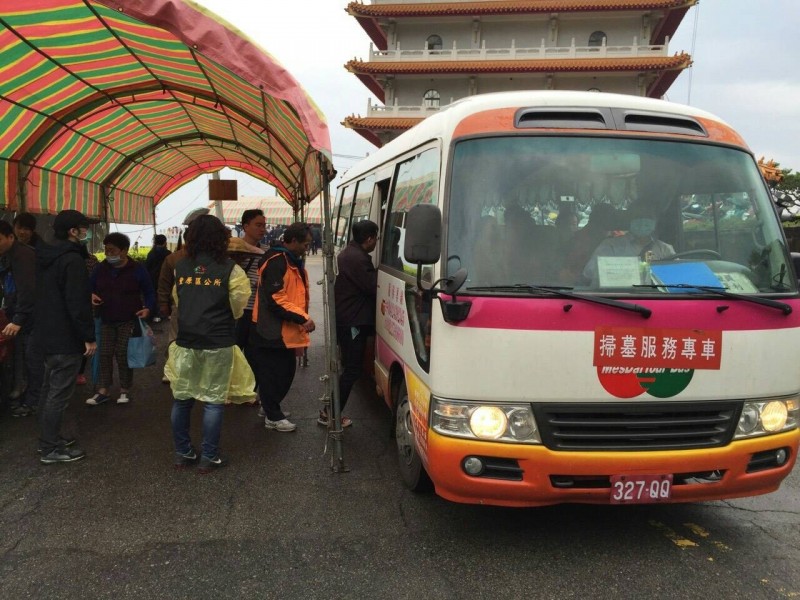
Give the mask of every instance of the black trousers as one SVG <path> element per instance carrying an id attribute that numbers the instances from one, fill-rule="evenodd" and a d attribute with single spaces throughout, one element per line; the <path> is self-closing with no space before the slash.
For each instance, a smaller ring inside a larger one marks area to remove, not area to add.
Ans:
<path id="1" fill-rule="evenodd" d="M 244 310 L 242 317 L 237 320 L 235 333 L 236 345 L 242 350 L 246 360 L 255 374 L 256 367 L 252 352 L 252 348 L 249 342 L 251 329 L 253 325 L 252 320 L 252 310 Z"/>
<path id="2" fill-rule="evenodd" d="M 45 356 L 44 370 L 39 416 L 41 432 L 39 446 L 44 456 L 61 445 L 62 433 L 62 425 L 64 412 L 74 392 L 76 384 L 76 378 L 81 360 L 82 354 L 55 354 Z"/>
<path id="3" fill-rule="evenodd" d="M 296 358 L 294 349 L 268 348 L 251 346 L 250 351 L 254 373 L 259 391 L 262 406 L 268 419 L 272 421 L 278 421 L 285 418 L 280 406 L 281 402 L 289 392 L 296 372 Z"/>
<path id="4" fill-rule="evenodd" d="M 374 328 L 370 326 L 353 327 L 349 326 L 337 326 L 337 342 L 340 348 L 341 362 L 343 369 L 339 379 L 339 386 L 340 408 L 344 409 L 353 386 L 363 374 L 363 365 L 368 337 L 374 333 Z"/>

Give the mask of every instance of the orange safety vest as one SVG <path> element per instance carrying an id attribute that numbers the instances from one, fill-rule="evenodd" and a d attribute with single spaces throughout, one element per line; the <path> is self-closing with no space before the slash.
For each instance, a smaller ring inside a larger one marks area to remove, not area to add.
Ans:
<path id="1" fill-rule="evenodd" d="M 306 274 L 290 262 L 282 251 L 270 251 L 258 271 L 258 283 L 252 317 L 257 332 L 263 341 L 262 346 L 284 348 L 301 348 L 310 346 L 310 335 L 301 327 L 300 318 L 304 322 L 308 320 L 309 294 Z M 273 292 L 263 288 L 263 272 L 269 267 L 281 266 L 285 269 L 282 280 L 282 287 Z M 277 305 L 275 311 L 269 305 L 272 301 Z"/>

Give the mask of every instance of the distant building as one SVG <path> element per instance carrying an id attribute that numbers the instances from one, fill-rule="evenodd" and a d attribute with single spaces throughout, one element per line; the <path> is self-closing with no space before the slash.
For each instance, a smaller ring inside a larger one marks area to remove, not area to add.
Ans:
<path id="1" fill-rule="evenodd" d="M 661 98 L 680 73 L 692 63 L 688 53 L 668 54 L 668 41 L 695 0 L 457 0 L 442 2 L 427 0 L 372 0 L 371 4 L 351 1 L 345 10 L 356 19 L 372 40 L 368 60 L 350 60 L 344 67 L 359 78 L 384 105 L 368 103 L 366 116 L 348 116 L 343 123 L 379 147 L 434 112 L 460 98 L 482 93 L 531 89 L 594 90 Z"/>

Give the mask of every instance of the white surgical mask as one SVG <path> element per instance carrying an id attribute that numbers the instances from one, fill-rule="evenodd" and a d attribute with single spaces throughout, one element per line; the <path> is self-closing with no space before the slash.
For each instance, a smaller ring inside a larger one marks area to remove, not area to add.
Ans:
<path id="1" fill-rule="evenodd" d="M 119 264 L 122 259 L 120 256 L 106 256 L 106 260 L 107 260 L 109 264 L 114 265 Z"/>

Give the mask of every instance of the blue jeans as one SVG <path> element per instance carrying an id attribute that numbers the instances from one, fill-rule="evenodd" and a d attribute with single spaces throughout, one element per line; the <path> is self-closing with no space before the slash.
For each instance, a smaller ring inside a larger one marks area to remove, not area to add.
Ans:
<path id="1" fill-rule="evenodd" d="M 40 440 L 40 448 L 44 456 L 58 447 L 62 438 L 61 429 L 63 418 L 63 414 L 74 391 L 82 354 L 55 354 L 44 356 L 44 376 L 41 391 L 41 400 L 39 408 L 41 433 Z"/>
<path id="2" fill-rule="evenodd" d="M 214 460 L 218 455 L 218 448 L 223 418 L 224 404 L 214 404 L 203 402 L 203 430 L 202 455 Z M 171 414 L 171 419 L 175 449 L 177 453 L 185 454 L 191 451 L 192 447 L 190 436 L 190 416 L 196 399 L 179 400 L 175 399 Z"/>

